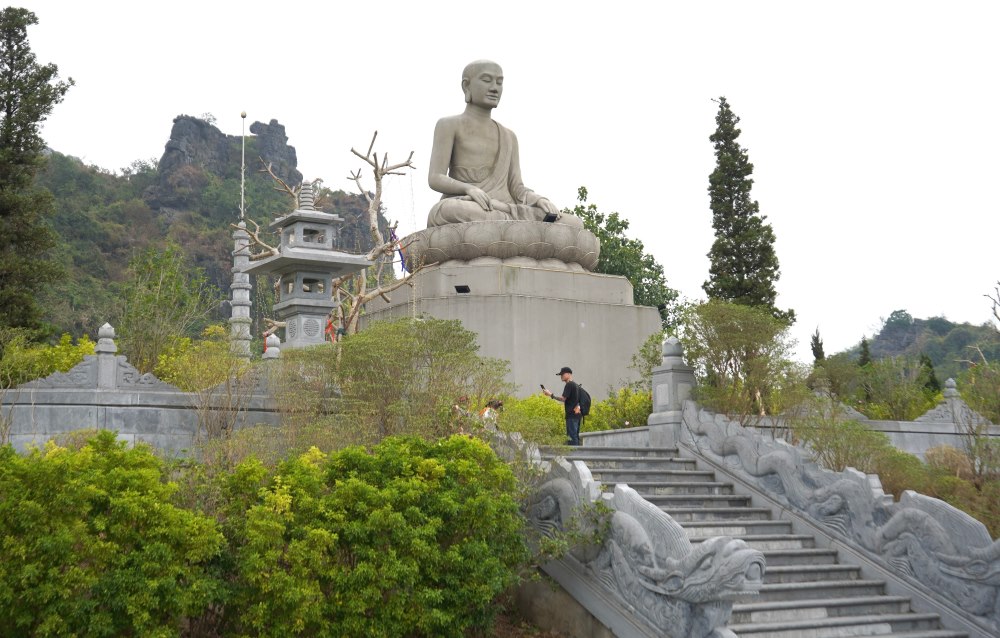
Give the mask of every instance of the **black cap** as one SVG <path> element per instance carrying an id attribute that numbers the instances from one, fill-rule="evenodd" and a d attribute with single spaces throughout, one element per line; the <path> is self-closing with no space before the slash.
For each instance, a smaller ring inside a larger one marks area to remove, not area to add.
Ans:
<path id="1" fill-rule="evenodd" d="M 557 374 L 557 376 L 561 376 L 561 375 L 566 373 L 573 374 L 572 369 L 566 366 L 563 366 Z"/>

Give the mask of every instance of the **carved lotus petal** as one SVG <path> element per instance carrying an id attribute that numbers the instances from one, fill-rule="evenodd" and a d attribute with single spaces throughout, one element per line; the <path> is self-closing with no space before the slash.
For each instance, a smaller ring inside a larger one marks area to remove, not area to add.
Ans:
<path id="1" fill-rule="evenodd" d="M 599 255 L 599 243 L 596 237 L 588 231 L 564 224 L 514 220 L 500 220 L 461 223 L 429 228 L 415 233 L 408 238 L 411 243 L 407 246 L 408 264 L 416 265 L 422 259 L 425 266 L 455 260 L 466 262 L 487 258 L 497 260 L 487 263 L 507 263 L 561 270 L 590 271 L 596 266 Z"/>

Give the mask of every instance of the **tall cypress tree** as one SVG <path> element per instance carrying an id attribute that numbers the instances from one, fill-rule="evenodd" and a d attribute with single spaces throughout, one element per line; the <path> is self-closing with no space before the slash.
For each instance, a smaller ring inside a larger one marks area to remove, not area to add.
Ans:
<path id="1" fill-rule="evenodd" d="M 741 132 L 736 126 L 740 120 L 732 111 L 725 97 L 720 97 L 716 131 L 710 138 L 714 145 L 717 164 L 709 179 L 709 191 L 713 216 L 713 226 L 716 238 L 708 255 L 711 262 L 709 279 L 702 285 L 709 298 L 743 305 L 760 307 L 779 319 L 793 324 L 795 317 L 793 310 L 782 311 L 775 307 L 775 283 L 780 276 L 779 265 L 774 249 L 775 236 L 770 224 L 765 223 L 766 217 L 759 214 L 759 204 L 751 198 L 753 164 L 749 162 L 746 150 L 736 142 Z"/>
<path id="2" fill-rule="evenodd" d="M 73 80 L 58 81 L 58 68 L 54 64 L 39 65 L 27 39 L 27 27 L 38 23 L 34 13 L 22 8 L 7 7 L 0 11 L 0 327 L 39 328 L 41 312 L 34 294 L 58 275 L 59 270 L 44 254 L 55 245 L 55 235 L 45 220 L 53 208 L 51 193 L 35 186 L 34 179 L 44 160 L 44 143 L 40 135 L 39 126 L 63 98 Z"/>
<path id="3" fill-rule="evenodd" d="M 812 353 L 814 357 L 814 365 L 819 365 L 825 360 L 825 356 L 822 339 L 821 339 L 818 326 L 811 337 L 810 345 Z"/>

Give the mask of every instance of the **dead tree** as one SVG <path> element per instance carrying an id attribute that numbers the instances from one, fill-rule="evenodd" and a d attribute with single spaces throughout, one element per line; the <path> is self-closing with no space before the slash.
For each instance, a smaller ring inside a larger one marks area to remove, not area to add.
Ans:
<path id="1" fill-rule="evenodd" d="M 1000 281 L 998 281 L 993 293 L 985 295 L 992 303 L 992 313 L 996 321 L 995 328 L 1000 332 Z"/>
<path id="2" fill-rule="evenodd" d="M 414 169 L 412 162 L 413 152 L 411 151 L 406 161 L 394 164 L 389 163 L 388 154 L 384 153 L 381 160 L 373 149 L 377 136 L 377 130 L 373 136 L 366 155 L 352 148 L 351 152 L 366 162 L 371 168 L 375 183 L 375 191 L 369 191 L 362 186 L 362 169 L 351 173 L 348 178 L 355 183 L 368 204 L 367 220 L 374 247 L 365 257 L 374 264 L 373 288 L 369 288 L 369 270 L 339 278 L 333 282 L 334 300 L 337 304 L 333 319 L 348 335 L 357 332 L 360 314 L 366 303 L 380 297 L 388 302 L 390 293 L 403 285 L 412 285 L 411 279 L 422 268 L 424 264 L 409 264 L 409 270 L 401 278 L 385 282 L 386 267 L 392 268 L 397 251 L 405 248 L 407 244 L 396 239 L 394 233 L 397 223 L 390 228 L 390 237 L 386 239 L 380 229 L 378 221 L 381 205 L 384 177 L 390 175 L 404 175 L 403 169 Z"/>
<path id="3" fill-rule="evenodd" d="M 388 240 L 382 233 L 378 222 L 381 205 L 383 179 L 389 175 L 404 175 L 403 169 L 414 169 L 412 162 L 412 150 L 406 161 L 390 165 L 386 153 L 381 157 L 373 150 L 377 134 L 376 130 L 366 154 L 362 155 L 352 147 L 351 152 L 366 162 L 371 167 L 376 189 L 371 193 L 362 186 L 363 169 L 350 173 L 349 179 L 355 182 L 367 203 L 367 221 L 374 246 L 365 256 L 373 265 L 360 272 L 335 279 L 332 283 L 332 297 L 336 305 L 330 316 L 331 323 L 341 327 L 346 334 L 357 333 L 360 314 L 367 303 L 379 297 L 390 302 L 390 293 L 404 285 L 412 285 L 411 278 L 423 268 L 423 264 L 404 264 L 409 270 L 399 279 L 387 280 L 386 274 L 391 273 L 397 251 L 405 249 L 409 242 L 395 239 L 396 224 L 391 227 Z M 279 253 L 278 249 L 261 240 L 259 226 L 250 219 L 253 229 L 247 229 L 251 242 L 249 247 L 251 260 L 259 260 Z M 290 185 L 275 173 L 271 165 L 260 159 L 264 167 L 260 172 L 266 172 L 275 183 L 274 189 L 287 194 L 293 199 L 294 207 L 298 207 L 302 185 Z M 284 326 L 284 322 L 268 321 L 269 327 L 264 336 Z"/>

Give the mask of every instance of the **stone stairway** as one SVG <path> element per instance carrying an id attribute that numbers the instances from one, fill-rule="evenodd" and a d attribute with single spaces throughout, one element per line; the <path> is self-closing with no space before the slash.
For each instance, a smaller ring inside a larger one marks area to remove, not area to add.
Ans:
<path id="1" fill-rule="evenodd" d="M 595 479 L 609 486 L 624 482 L 669 514 L 684 527 L 692 544 L 717 535 L 741 538 L 765 554 L 767 566 L 762 591 L 735 604 L 729 628 L 741 638 L 838 638 L 852 636 L 880 636 L 886 638 L 965 638 L 967 634 L 942 628 L 938 615 L 913 612 L 908 598 L 885 595 L 885 581 L 865 579 L 859 566 L 840 563 L 837 550 L 819 547 L 814 536 L 793 533 L 791 521 L 774 520 L 770 509 L 752 506 L 751 497 L 735 494 L 732 484 L 718 481 L 714 471 L 697 469 L 695 460 L 680 457 L 677 448 L 617 447 L 587 447 L 544 450 L 544 457 L 562 453 L 567 459 L 585 461 Z"/>

